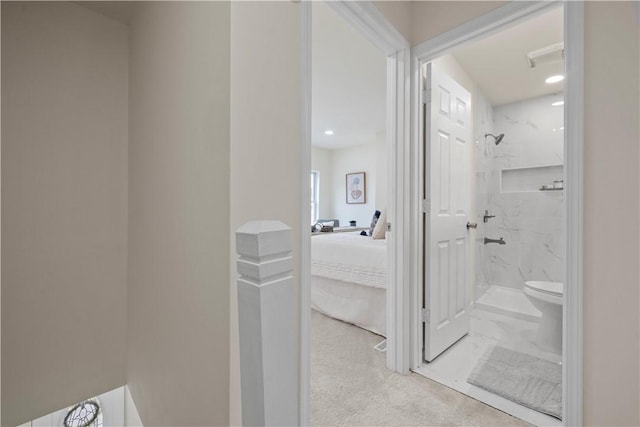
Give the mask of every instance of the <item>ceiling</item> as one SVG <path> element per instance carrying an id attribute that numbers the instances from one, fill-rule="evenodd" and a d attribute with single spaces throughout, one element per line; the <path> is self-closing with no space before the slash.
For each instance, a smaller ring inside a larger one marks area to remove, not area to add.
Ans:
<path id="1" fill-rule="evenodd" d="M 130 23 L 134 7 L 137 2 L 131 1 L 76 1 L 72 2 L 88 8 L 128 25 Z"/>
<path id="2" fill-rule="evenodd" d="M 332 149 L 375 141 L 377 132 L 385 129 L 386 121 L 386 56 L 364 38 L 360 33 L 349 25 L 323 2 L 313 2 L 312 67 L 312 145 Z M 131 21 L 136 2 L 132 1 L 76 1 L 75 3 L 127 24 Z M 331 137 L 324 134 L 326 129 L 332 129 L 335 133 Z"/>
<path id="3" fill-rule="evenodd" d="M 551 75 L 563 73 L 564 66 L 563 61 L 539 66 L 533 69 L 528 68 L 526 53 L 563 41 L 563 7 L 557 7 L 552 10 L 513 27 L 454 50 L 453 54 L 460 64 L 486 95 L 494 106 L 563 91 L 563 83 L 546 84 L 545 79 Z"/>
<path id="4" fill-rule="evenodd" d="M 386 129 L 386 59 L 385 55 L 342 19 L 323 2 L 313 2 L 312 57 L 312 145 L 330 149 L 340 148 L 375 141 L 377 132 Z M 334 130 L 334 134 L 330 136 L 323 134 L 328 129 Z"/>
<path id="5" fill-rule="evenodd" d="M 312 144 L 317 147 L 335 149 L 374 141 L 376 132 L 384 130 L 386 123 L 386 60 L 384 54 L 375 47 L 327 6 L 324 2 L 313 2 L 312 63 Z M 563 7 L 557 7 L 522 23 L 456 49 L 453 54 L 472 80 L 476 82 L 494 106 L 563 91 L 563 83 L 547 84 L 543 81 L 553 74 L 562 74 L 565 65 L 561 62 L 540 65 L 533 69 L 529 69 L 526 57 L 528 53 L 563 41 Z M 328 129 L 334 130 L 333 136 L 323 134 Z"/>
<path id="6" fill-rule="evenodd" d="M 377 132 L 384 130 L 386 125 L 386 56 L 348 24 L 323 2 L 313 2 L 312 55 L 312 146 L 334 149 L 375 141 Z M 551 85 L 544 83 L 546 77 L 563 72 L 563 63 L 542 65 L 529 70 L 525 55 L 529 52 L 563 41 L 563 11 L 561 6 L 525 22 L 454 50 L 453 54 L 467 73 L 479 86 L 494 106 L 547 94 L 562 92 L 563 82 Z M 125 23 L 129 23 L 136 2 L 116 1 L 78 1 L 77 3 Z M 329 128 L 335 133 L 329 136 L 324 133 Z"/>

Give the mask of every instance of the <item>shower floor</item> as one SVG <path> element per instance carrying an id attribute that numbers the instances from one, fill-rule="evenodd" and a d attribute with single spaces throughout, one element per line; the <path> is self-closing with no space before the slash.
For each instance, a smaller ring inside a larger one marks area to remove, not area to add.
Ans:
<path id="1" fill-rule="evenodd" d="M 475 304 L 477 308 L 496 313 L 524 320 L 536 322 L 540 319 L 541 315 L 540 311 L 536 309 L 523 292 L 520 290 L 501 286 L 493 285 L 481 296 Z"/>

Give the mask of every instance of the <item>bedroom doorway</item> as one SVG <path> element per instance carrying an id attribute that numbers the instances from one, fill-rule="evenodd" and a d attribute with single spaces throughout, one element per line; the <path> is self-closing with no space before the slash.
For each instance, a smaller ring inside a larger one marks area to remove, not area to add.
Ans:
<path id="1" fill-rule="evenodd" d="M 571 110 L 564 110 L 564 99 L 579 99 L 580 72 L 576 72 L 576 56 L 581 54 L 581 36 L 567 37 L 566 21 L 579 26 L 582 9 L 566 5 L 540 4 L 529 7 L 513 5 L 470 23 L 416 49 L 417 120 L 421 129 L 418 133 L 421 146 L 421 195 L 423 279 L 418 288 L 417 309 L 420 322 L 414 371 L 536 425 L 573 424 L 578 417 L 579 349 L 575 347 L 575 337 L 580 335 L 580 324 L 574 315 L 579 308 L 579 236 L 567 216 L 581 220 L 579 175 L 580 133 L 574 131 L 581 109 L 575 102 Z M 577 47 L 573 62 L 565 64 L 565 46 Z M 564 75 L 573 79 L 564 86 Z"/>
<path id="2" fill-rule="evenodd" d="M 348 389 L 375 365 L 382 369 L 386 367 L 387 313 L 386 291 L 388 280 L 389 262 L 386 234 L 387 198 L 388 191 L 386 86 L 387 78 L 387 59 L 384 53 L 324 2 L 314 2 L 312 6 L 312 27 L 311 188 L 311 275 L 310 282 L 312 424 L 331 424 L 335 415 L 335 399 L 342 394 L 343 410 L 349 413 Z"/>
<path id="3" fill-rule="evenodd" d="M 403 115 L 406 106 L 403 89 L 409 83 L 407 70 L 398 58 L 408 58 L 408 43 L 396 30 L 382 25 L 384 18 L 371 3 L 312 2 L 311 25 L 311 105 L 309 190 L 311 211 L 309 233 L 309 281 L 307 298 L 303 276 L 302 387 L 302 420 L 313 418 L 314 423 L 331 423 L 316 407 L 336 407 L 330 400 L 343 393 L 344 410 L 348 410 L 348 386 L 355 386 L 355 379 L 367 377 L 373 363 L 382 371 L 399 369 L 394 336 L 397 329 L 395 280 L 405 272 L 395 267 L 405 254 L 396 230 L 403 230 L 404 220 L 396 215 L 398 205 L 404 203 L 404 192 L 396 191 L 397 163 L 404 161 L 402 153 L 407 146 L 404 129 L 409 119 Z M 309 387 L 315 401 L 305 409 L 305 387 Z M 305 339 L 305 315 L 309 325 Z M 392 222 L 395 232 L 388 232 Z M 309 363 L 307 379 L 305 363 Z"/>
<path id="4" fill-rule="evenodd" d="M 335 319 L 356 325 L 381 337 L 386 337 L 386 305 L 385 290 L 387 283 L 388 260 L 386 243 L 387 167 L 386 114 L 386 56 L 323 2 L 313 3 L 312 69 L 311 226 L 311 306 L 314 311 Z"/>

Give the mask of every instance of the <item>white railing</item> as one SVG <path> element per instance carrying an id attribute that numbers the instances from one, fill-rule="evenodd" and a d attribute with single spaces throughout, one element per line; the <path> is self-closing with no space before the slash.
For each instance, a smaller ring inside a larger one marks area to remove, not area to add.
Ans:
<path id="1" fill-rule="evenodd" d="M 239 257 L 237 261 L 239 327 L 243 426 L 291 426 L 298 425 L 297 365 L 298 353 L 296 342 L 292 245 L 291 228 L 278 221 L 252 221 L 238 228 L 236 232 L 236 248 Z"/>

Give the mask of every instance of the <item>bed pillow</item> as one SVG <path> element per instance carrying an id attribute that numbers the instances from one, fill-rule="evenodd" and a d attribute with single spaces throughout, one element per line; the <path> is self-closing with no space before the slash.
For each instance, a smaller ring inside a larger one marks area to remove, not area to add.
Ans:
<path id="1" fill-rule="evenodd" d="M 386 213 L 384 210 L 383 212 L 378 219 L 378 220 L 372 234 L 372 238 L 375 239 L 385 239 L 386 235 L 385 236 L 386 228 Z"/>
<path id="2" fill-rule="evenodd" d="M 373 215 L 370 227 L 368 233 L 369 236 L 372 236 L 375 227 L 381 214 L 380 211 L 376 210 Z"/>

